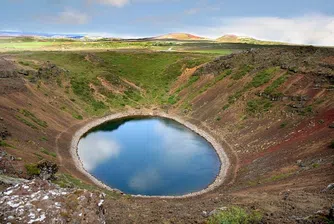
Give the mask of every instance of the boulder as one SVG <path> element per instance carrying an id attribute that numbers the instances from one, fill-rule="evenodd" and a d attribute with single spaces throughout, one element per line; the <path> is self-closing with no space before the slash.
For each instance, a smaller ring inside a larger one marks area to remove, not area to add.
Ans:
<path id="1" fill-rule="evenodd" d="M 43 160 L 37 164 L 38 169 L 40 169 L 40 172 L 39 177 L 44 180 L 54 180 L 55 178 L 55 176 L 54 176 L 57 172 L 59 168 L 58 165 L 52 162 Z"/>

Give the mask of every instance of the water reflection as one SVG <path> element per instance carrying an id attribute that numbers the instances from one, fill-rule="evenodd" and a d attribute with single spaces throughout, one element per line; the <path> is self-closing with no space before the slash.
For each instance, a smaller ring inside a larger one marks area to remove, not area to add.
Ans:
<path id="1" fill-rule="evenodd" d="M 118 156 L 120 152 L 120 145 L 115 141 L 111 139 L 106 139 L 102 137 L 104 136 L 95 136 L 97 137 L 89 138 L 82 138 L 79 143 L 78 147 L 80 148 L 79 154 L 80 158 L 83 163 L 86 170 L 89 171 L 93 170 L 97 165 L 102 163 L 105 161 L 109 160 L 114 157 L 114 158 L 118 157 Z"/>
<path id="2" fill-rule="evenodd" d="M 90 132 L 80 140 L 78 153 L 83 162 L 85 168 L 96 177 L 108 185 L 119 189 L 127 193 L 134 194 L 157 195 L 179 195 L 201 190 L 214 181 L 215 177 L 219 171 L 220 163 L 218 158 L 211 145 L 198 135 L 178 123 L 168 119 L 152 118 L 143 118 L 141 119 L 130 119 L 108 123 L 96 128 Z"/>

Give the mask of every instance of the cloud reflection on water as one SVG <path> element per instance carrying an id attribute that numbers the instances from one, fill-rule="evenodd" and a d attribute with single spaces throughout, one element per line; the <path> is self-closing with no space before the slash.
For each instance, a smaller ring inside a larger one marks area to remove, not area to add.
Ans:
<path id="1" fill-rule="evenodd" d="M 99 136 L 101 137 L 96 136 L 95 138 L 85 138 L 81 139 L 78 147 L 80 148 L 80 149 L 78 153 L 82 162 L 83 162 L 84 168 L 88 171 L 94 170 L 98 165 L 112 158 L 113 157 L 118 157 L 120 153 L 120 146 L 115 140 L 111 139 L 107 139 L 103 137 Z"/>
<path id="2" fill-rule="evenodd" d="M 136 191 L 141 191 L 141 192 L 149 190 L 157 187 L 158 186 L 161 180 L 160 175 L 157 169 L 153 168 L 148 168 L 141 171 L 138 171 L 135 175 L 130 178 L 128 183 L 129 187 Z"/>

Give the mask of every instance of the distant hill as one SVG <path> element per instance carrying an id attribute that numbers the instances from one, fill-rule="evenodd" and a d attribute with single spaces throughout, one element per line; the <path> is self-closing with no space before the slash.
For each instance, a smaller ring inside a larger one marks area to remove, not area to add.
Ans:
<path id="1" fill-rule="evenodd" d="M 191 34 L 185 33 L 172 33 L 164 35 L 154 37 L 151 39 L 158 40 L 164 40 L 168 39 L 175 40 L 204 40 L 207 38 L 196 36 Z"/>
<path id="2" fill-rule="evenodd" d="M 239 43 L 252 44 L 269 45 L 276 45 L 285 44 L 287 43 L 273 41 L 269 41 L 259 40 L 254 38 L 248 37 L 239 36 L 235 35 L 225 35 L 221 37 L 216 39 L 217 42 L 228 43 Z"/>

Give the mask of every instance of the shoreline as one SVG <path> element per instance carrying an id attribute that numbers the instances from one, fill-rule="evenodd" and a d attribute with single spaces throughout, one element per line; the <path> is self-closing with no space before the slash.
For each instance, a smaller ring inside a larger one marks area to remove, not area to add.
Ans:
<path id="1" fill-rule="evenodd" d="M 93 183 L 102 188 L 112 191 L 121 192 L 120 190 L 111 188 L 85 170 L 78 154 L 78 144 L 82 136 L 86 133 L 91 129 L 106 122 L 114 120 L 123 118 L 140 116 L 147 117 L 158 117 L 167 118 L 175 121 L 183 125 L 196 133 L 202 137 L 211 144 L 217 154 L 220 161 L 220 168 L 219 173 L 216 177 L 214 181 L 204 189 L 200 191 L 189 193 L 184 195 L 176 196 L 165 196 L 131 195 L 132 197 L 149 198 L 159 198 L 174 199 L 187 198 L 197 196 L 208 192 L 216 188 L 222 184 L 227 174 L 228 169 L 230 165 L 228 157 L 223 148 L 212 136 L 203 130 L 202 130 L 193 124 L 175 115 L 157 111 L 147 110 L 131 110 L 105 116 L 92 121 L 85 125 L 75 132 L 72 138 L 71 144 L 70 151 L 71 156 L 77 169 L 89 178 Z"/>

